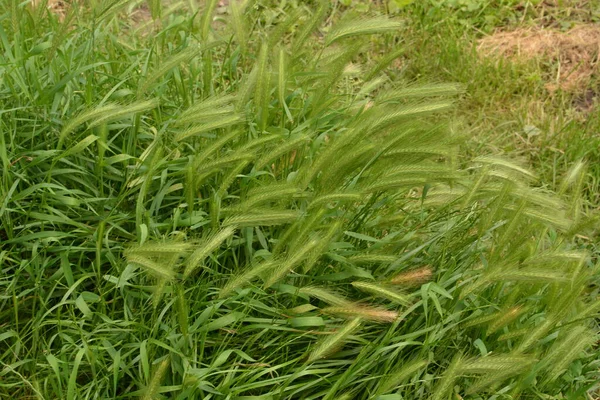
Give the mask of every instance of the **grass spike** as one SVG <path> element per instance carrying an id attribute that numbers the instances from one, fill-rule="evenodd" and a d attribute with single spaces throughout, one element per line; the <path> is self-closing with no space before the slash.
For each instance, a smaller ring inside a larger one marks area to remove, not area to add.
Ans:
<path id="1" fill-rule="evenodd" d="M 232 164 L 235 164 L 239 162 L 252 160 L 254 158 L 254 154 L 250 152 L 242 151 L 237 151 L 232 153 L 216 159 L 212 161 L 201 164 L 199 168 L 197 169 L 197 173 L 202 174 L 211 174 L 223 168 L 228 167 Z"/>
<path id="2" fill-rule="evenodd" d="M 464 323 L 463 327 L 468 328 L 466 327 L 471 327 L 489 323 L 495 319 L 497 315 L 497 313 L 492 313 L 494 314 L 489 314 L 479 317 L 471 319 Z"/>
<path id="3" fill-rule="evenodd" d="M 76 128 L 80 125 L 88 121 L 98 118 L 104 117 L 111 114 L 118 109 L 118 105 L 114 104 L 105 104 L 105 105 L 88 110 L 81 113 L 76 117 L 72 119 L 65 125 L 63 127 L 59 135 L 58 142 L 58 148 L 60 149 L 61 145 L 66 137 Z"/>
<path id="4" fill-rule="evenodd" d="M 186 262 L 186 267 L 184 273 L 184 277 L 188 277 L 204 260 L 207 257 L 235 233 L 236 227 L 232 225 L 224 228 L 220 231 L 207 238 L 189 257 Z"/>
<path id="5" fill-rule="evenodd" d="M 166 280 L 170 280 L 174 278 L 175 274 L 173 270 L 162 264 L 154 261 L 148 258 L 141 255 L 135 254 L 128 254 L 127 261 L 131 263 L 142 267 L 155 276 Z"/>
<path id="6" fill-rule="evenodd" d="M 193 163 L 194 169 L 198 169 L 202 167 L 202 163 L 211 158 L 229 142 L 235 139 L 242 134 L 240 130 L 234 130 L 224 135 L 223 135 L 216 140 L 209 144 L 205 146 L 203 150 L 198 154 L 194 156 L 194 161 Z"/>
<path id="7" fill-rule="evenodd" d="M 358 19 L 345 22 L 333 27 L 327 36 L 325 44 L 328 46 L 341 39 L 356 36 L 391 32 L 398 31 L 402 28 L 403 24 L 400 22 L 384 17 L 374 17 L 370 18 Z"/>
<path id="8" fill-rule="evenodd" d="M 313 239 L 297 250 L 276 266 L 270 274 L 265 282 L 265 287 L 270 287 L 275 283 L 280 280 L 310 254 L 310 253 L 318 244 L 317 240 Z"/>
<path id="9" fill-rule="evenodd" d="M 418 373 L 428 365 L 428 360 L 420 360 L 418 359 L 407 362 L 383 380 L 377 387 L 377 395 L 383 395 L 393 390 L 404 382 Z"/>
<path id="10" fill-rule="evenodd" d="M 535 175 L 528 170 L 516 164 L 516 163 L 501 157 L 493 156 L 479 156 L 472 161 L 483 165 L 487 165 L 504 168 L 510 171 L 513 171 L 518 173 L 522 176 L 526 178 L 534 179 Z"/>
<path id="11" fill-rule="evenodd" d="M 389 281 L 391 284 L 411 286 L 419 285 L 428 281 L 432 279 L 433 275 L 433 269 L 429 266 L 425 266 L 403 272 L 402 272 L 391 278 Z"/>
<path id="12" fill-rule="evenodd" d="M 435 387 L 432 395 L 430 400 L 442 400 L 447 399 L 449 394 L 453 387 L 455 382 L 459 375 L 459 371 L 461 366 L 462 366 L 463 358 L 462 354 L 458 353 L 454 357 L 449 366 L 445 370 L 441 379 Z"/>
<path id="13" fill-rule="evenodd" d="M 293 123 L 294 119 L 287 105 L 285 96 L 286 92 L 286 86 L 288 77 L 287 74 L 287 59 L 285 50 L 282 47 L 279 51 L 279 56 L 277 65 L 278 73 L 277 72 L 278 78 L 278 97 L 280 105 L 282 106 L 287 117 L 289 122 Z"/>
<path id="14" fill-rule="evenodd" d="M 271 151 L 266 153 L 260 158 L 256 161 L 255 165 L 255 169 L 259 170 L 271 162 L 292 151 L 306 144 L 310 141 L 310 137 L 304 135 L 300 135 L 289 139 L 285 142 L 276 148 Z"/>
<path id="15" fill-rule="evenodd" d="M 593 345 L 596 341 L 596 335 L 587 328 L 583 326 L 577 326 L 567 331 L 562 340 L 552 346 L 542 362 L 548 371 L 547 379 L 550 381 L 556 380 L 579 355 L 582 352 Z"/>
<path id="16" fill-rule="evenodd" d="M 176 315 L 178 323 L 178 326 L 182 334 L 186 337 L 189 331 L 188 327 L 189 323 L 188 314 L 189 313 L 188 300 L 185 295 L 185 291 L 182 286 L 178 285 L 176 291 L 177 298 L 176 299 Z"/>
<path id="17" fill-rule="evenodd" d="M 142 255 L 146 254 L 159 255 L 181 254 L 187 252 L 192 248 L 193 244 L 189 242 L 183 242 L 172 241 L 168 242 L 147 242 L 142 245 L 133 246 L 124 251 L 125 256 L 133 254 L 137 254 Z"/>
<path id="18" fill-rule="evenodd" d="M 488 326 L 487 335 L 491 334 L 514 321 L 529 310 L 524 307 L 520 306 L 516 306 L 508 309 L 509 310 L 502 311 L 493 315 L 492 323 Z"/>
<path id="19" fill-rule="evenodd" d="M 513 281 L 539 283 L 546 282 L 565 282 L 569 281 L 569 276 L 563 272 L 549 269 L 531 268 L 532 267 L 520 269 L 513 268 L 505 271 L 497 271 L 490 275 L 489 279 L 492 281 Z"/>
<path id="20" fill-rule="evenodd" d="M 371 132 L 377 132 L 403 121 L 409 118 L 413 118 L 419 116 L 448 110 L 452 107 L 453 103 L 452 101 L 432 101 L 426 103 L 403 106 L 391 108 L 387 108 L 378 118 L 374 120 L 371 126 Z"/>
<path id="21" fill-rule="evenodd" d="M 340 232 L 343 224 L 339 221 L 336 222 L 331 224 L 329 228 L 323 237 L 319 241 L 319 242 L 311 252 L 308 258 L 304 261 L 303 270 L 304 273 L 308 273 L 315 265 L 327 250 L 331 242 Z M 297 251 L 294 247 L 293 251 Z"/>
<path id="22" fill-rule="evenodd" d="M 174 55 L 165 61 L 163 61 L 159 67 L 146 77 L 139 87 L 138 92 L 138 98 L 149 91 L 154 83 L 174 68 L 189 61 L 198 55 L 204 50 L 216 45 L 216 43 L 209 46 L 204 46 L 199 48 L 195 47 L 189 47 Z"/>
<path id="23" fill-rule="evenodd" d="M 291 226 L 289 228 L 281 237 L 274 250 L 277 253 L 283 252 L 287 246 L 287 253 L 293 253 L 298 248 L 302 246 L 305 241 L 309 239 L 312 232 L 319 230 L 320 224 L 322 224 L 324 216 L 326 211 L 322 209 L 319 210 L 307 216 L 308 217 L 298 221 Z"/>
<path id="24" fill-rule="evenodd" d="M 338 293 L 324 288 L 309 286 L 311 287 L 304 287 L 299 290 L 300 293 L 316 298 L 325 302 L 331 305 L 343 307 L 351 305 L 351 301 Z"/>
<path id="25" fill-rule="evenodd" d="M 351 283 L 353 287 L 354 287 L 360 290 L 391 301 L 403 305 L 409 304 L 410 300 L 409 296 L 403 294 L 377 283 L 362 281 L 356 281 Z"/>
<path id="26" fill-rule="evenodd" d="M 186 130 L 175 135 L 175 140 L 179 142 L 186 140 L 192 137 L 207 133 L 217 129 L 221 129 L 233 126 L 240 123 L 244 122 L 244 116 L 237 114 L 231 114 L 227 113 L 229 114 L 216 116 L 212 118 L 210 122 L 193 126 Z"/>
<path id="27" fill-rule="evenodd" d="M 521 328 L 523 329 L 514 330 L 507 333 L 503 334 L 498 337 L 498 341 L 504 341 L 518 338 L 528 334 L 529 333 L 531 329 L 529 328 Z"/>
<path id="28" fill-rule="evenodd" d="M 498 372 L 503 372 L 513 370 L 527 369 L 538 361 L 530 355 L 521 355 L 501 354 L 499 355 L 491 355 L 484 357 L 477 358 L 464 361 L 459 368 L 459 373 L 464 374 L 486 374 Z"/>
<path id="29" fill-rule="evenodd" d="M 259 116 L 259 128 L 261 132 L 265 130 L 268 123 L 271 82 L 271 72 L 269 62 L 269 47 L 266 41 L 261 46 L 256 66 L 257 73 L 256 84 L 256 90 L 255 101 Z"/>
<path id="30" fill-rule="evenodd" d="M 161 383 L 165 375 L 170 364 L 170 358 L 165 358 L 158 366 L 151 379 L 140 400 L 154 400 L 160 398 L 159 391 Z"/>
<path id="31" fill-rule="evenodd" d="M 333 306 L 322 309 L 324 313 L 336 315 L 346 318 L 359 317 L 359 318 L 375 322 L 387 323 L 391 323 L 397 320 L 399 316 L 398 312 L 388 310 L 381 308 L 371 307 L 360 304 L 353 303 L 345 306 Z"/>
<path id="32" fill-rule="evenodd" d="M 348 337 L 350 335 L 360 327 L 361 323 L 361 318 L 355 318 L 345 324 L 334 334 L 318 342 L 308 357 L 307 362 L 311 363 L 319 359 L 326 358 L 340 348 Z"/>
<path id="33" fill-rule="evenodd" d="M 299 194 L 299 190 L 294 186 L 287 183 L 281 184 L 272 184 L 259 188 L 250 191 L 246 200 L 241 203 L 239 207 L 243 210 L 249 210 L 260 204 L 271 201 L 284 201 L 291 200 L 294 195 Z"/>
<path id="34" fill-rule="evenodd" d="M 159 104 L 159 99 L 152 99 L 150 100 L 142 101 L 133 103 L 128 105 L 120 106 L 116 110 L 112 110 L 110 113 L 106 113 L 98 116 L 89 122 L 88 128 L 93 128 L 107 123 L 111 121 L 117 120 L 133 114 L 145 112 L 157 107 Z"/>
<path id="35" fill-rule="evenodd" d="M 235 96 L 230 94 L 226 94 L 224 95 L 216 95 L 203 100 L 184 110 L 177 119 L 177 124 L 182 125 L 192 123 L 203 122 L 216 116 L 224 114 L 231 114 L 234 112 L 232 105 L 235 101 Z"/>
<path id="36" fill-rule="evenodd" d="M 223 223 L 224 226 L 230 226 L 232 225 L 241 227 L 258 226 L 265 226 L 280 225 L 290 223 L 301 217 L 301 213 L 297 211 L 283 210 L 260 210 L 263 212 L 257 212 L 235 215 L 226 219 Z"/>
<path id="37" fill-rule="evenodd" d="M 553 318 L 549 318 L 535 328 L 529 330 L 529 334 L 523 339 L 517 348 L 517 351 L 521 352 L 525 352 L 527 350 L 546 334 L 554 327 L 556 323 Z"/>
<path id="38" fill-rule="evenodd" d="M 460 94 L 463 90 L 462 86 L 455 84 L 440 83 L 436 84 L 428 84 L 414 85 L 391 91 L 387 91 L 375 99 L 380 104 L 382 104 L 401 101 L 407 99 L 447 96 L 454 96 Z"/>
<path id="39" fill-rule="evenodd" d="M 250 160 L 242 160 L 234 167 L 233 167 L 223 179 L 219 188 L 218 192 L 219 196 L 223 197 L 226 193 L 235 180 L 244 169 L 250 164 Z"/>
<path id="40" fill-rule="evenodd" d="M 277 260 L 269 260 L 271 261 L 266 261 L 246 269 L 247 270 L 240 274 L 229 279 L 226 285 L 220 290 L 219 294 L 219 298 L 223 298 L 225 297 L 235 290 L 245 285 L 257 277 L 275 268 L 277 264 Z"/>
<path id="41" fill-rule="evenodd" d="M 498 385 L 510 378 L 523 372 L 524 368 L 520 368 L 516 369 L 511 369 L 503 370 L 498 372 L 486 374 L 479 380 L 473 383 L 467 390 L 467 394 L 472 394 L 480 392 L 486 390 L 488 390 L 494 386 Z M 527 367 L 530 364 L 526 364 Z"/>
<path id="42" fill-rule="evenodd" d="M 73 146 L 67 149 L 61 154 L 56 156 L 54 160 L 57 160 L 79 153 L 83 151 L 92 144 L 96 142 L 100 138 L 97 136 L 92 134 L 83 139 Z"/>
<path id="43" fill-rule="evenodd" d="M 162 278 L 158 279 L 156 283 L 152 289 L 152 305 L 154 309 L 158 309 L 157 308 L 160 304 L 166 289 L 168 281 L 165 279 Z"/>
<path id="44" fill-rule="evenodd" d="M 238 91 L 238 99 L 235 106 L 236 111 L 240 112 L 244 110 L 251 98 L 253 90 L 257 84 L 258 74 L 258 69 L 256 66 L 250 73 L 245 76 Z"/>

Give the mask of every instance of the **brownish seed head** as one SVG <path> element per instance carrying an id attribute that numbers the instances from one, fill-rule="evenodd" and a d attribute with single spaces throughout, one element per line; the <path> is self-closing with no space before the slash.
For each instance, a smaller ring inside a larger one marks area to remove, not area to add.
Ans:
<path id="1" fill-rule="evenodd" d="M 395 284 L 407 285 L 411 286 L 420 284 L 428 281 L 432 278 L 433 274 L 433 269 L 429 266 L 422 266 L 424 267 L 403 272 L 397 275 L 390 280 L 390 283 Z"/>
<path id="2" fill-rule="evenodd" d="M 369 307 L 357 304 L 356 306 L 340 307 L 328 307 L 322 310 L 329 314 L 336 314 L 343 317 L 349 317 L 354 318 L 359 317 L 368 320 L 380 322 L 394 322 L 399 316 L 398 312 L 379 308 Z"/>

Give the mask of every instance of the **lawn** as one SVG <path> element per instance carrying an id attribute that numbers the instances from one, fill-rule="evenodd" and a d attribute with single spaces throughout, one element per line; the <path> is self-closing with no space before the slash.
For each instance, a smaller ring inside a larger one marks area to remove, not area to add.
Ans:
<path id="1" fill-rule="evenodd" d="M 599 296 L 600 119 L 598 50 L 600 7 L 591 1 L 536 2 L 455 0 L 391 1 L 98 1 L 63 2 L 0 0 L 0 398 L 25 399 L 403 399 L 600 399 Z"/>

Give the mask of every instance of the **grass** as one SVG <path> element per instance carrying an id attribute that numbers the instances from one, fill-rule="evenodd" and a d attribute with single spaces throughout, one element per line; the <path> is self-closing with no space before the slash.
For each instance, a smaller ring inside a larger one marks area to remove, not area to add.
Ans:
<path id="1" fill-rule="evenodd" d="M 591 208 L 599 208 L 598 182 L 600 159 L 597 150 L 600 144 L 597 132 L 600 122 L 597 117 L 597 102 L 588 104 L 591 108 L 584 112 L 577 107 L 585 97 L 597 93 L 597 75 L 586 87 L 573 91 L 549 91 L 546 87 L 557 73 L 558 63 L 543 59 L 531 60 L 497 60 L 482 58 L 475 48 L 478 40 L 498 30 L 528 29 L 539 26 L 566 31 L 572 26 L 597 23 L 600 14 L 594 2 L 567 1 L 555 6 L 525 2 L 524 7 L 518 8 L 511 2 L 485 3 L 471 11 L 465 6 L 454 12 L 453 2 L 438 2 L 437 6 L 416 5 L 404 13 L 417 16 L 407 32 L 401 71 L 396 77 L 405 80 L 421 79 L 460 82 L 467 86 L 467 95 L 459 112 L 459 118 L 465 123 L 460 127 L 476 140 L 471 143 L 473 153 L 489 152 L 510 154 L 521 157 L 539 173 L 542 181 L 555 189 L 570 166 L 582 159 L 586 159 L 590 166 L 586 190 Z"/>
<path id="2" fill-rule="evenodd" d="M 528 161 L 541 169 L 542 183 L 527 165 L 498 155 L 483 155 L 459 128 L 489 134 L 506 114 L 490 111 L 502 100 L 513 99 L 506 77 L 524 83 L 523 70 L 478 65 L 452 37 L 444 38 L 429 22 L 407 40 L 422 47 L 402 56 L 411 63 L 401 74 L 388 66 L 394 59 L 376 54 L 398 43 L 397 31 L 407 26 L 402 16 L 353 19 L 350 11 L 322 4 L 232 3 L 230 14 L 221 14 L 214 0 L 198 10 L 194 2 L 149 5 L 154 20 L 135 24 L 125 17 L 141 2 L 95 2 L 71 8 L 62 19 L 40 7 L 3 0 L 0 21 L 0 160 L 2 167 L 0 202 L 2 274 L 0 280 L 0 393 L 2 397 L 48 399 L 110 398 L 413 399 L 586 398 L 598 390 L 597 262 L 592 244 L 577 242 L 594 234 L 593 194 L 597 166 L 573 161 L 594 155 L 584 134 L 578 151 L 564 152 L 550 167 L 542 150 Z M 530 83 L 521 93 L 533 92 L 538 84 Z"/>
<path id="3" fill-rule="evenodd" d="M 417 2 L 398 8 L 393 3 L 405 4 L 410 2 L 387 2 L 387 7 L 356 0 L 343 11 L 359 14 L 370 12 L 391 13 L 406 22 L 402 34 L 390 42 L 380 43 L 374 54 L 375 59 L 389 55 L 389 45 L 397 49 L 395 67 L 386 71 L 389 77 L 403 82 L 424 81 L 460 82 L 466 86 L 466 92 L 455 118 L 457 127 L 472 139 L 465 150 L 470 154 L 499 153 L 521 158 L 540 175 L 540 181 L 554 189 L 558 188 L 560 179 L 573 164 L 585 158 L 590 166 L 586 186 L 586 196 L 592 208 L 597 209 L 600 204 L 598 181 L 600 160 L 597 150 L 600 146 L 597 133 L 599 126 L 597 115 L 598 74 L 585 86 L 570 90 L 548 90 L 561 67 L 556 60 L 540 57 L 532 60 L 512 59 L 497 60 L 483 57 L 477 49 L 478 41 L 498 31 L 526 30 L 540 27 L 566 32 L 573 27 L 583 25 L 592 26 L 600 20 L 600 10 L 595 2 L 578 1 L 546 2 L 527 1 L 518 3 L 513 1 L 484 2 L 468 1 L 431 1 Z"/>

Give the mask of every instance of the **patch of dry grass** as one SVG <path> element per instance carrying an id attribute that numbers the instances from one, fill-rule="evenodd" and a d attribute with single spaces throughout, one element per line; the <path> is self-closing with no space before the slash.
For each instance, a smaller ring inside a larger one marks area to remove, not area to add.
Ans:
<path id="1" fill-rule="evenodd" d="M 478 44 L 479 53 L 486 57 L 500 58 L 512 60 L 524 60 L 541 59 L 551 65 L 555 65 L 556 69 L 546 85 L 548 91 L 555 91 L 559 89 L 570 92 L 579 93 L 585 92 L 600 71 L 600 64 L 598 59 L 600 51 L 600 26 L 587 24 L 577 26 L 566 32 L 562 32 L 551 29 L 537 28 L 517 29 L 510 31 L 499 32 L 481 39 Z"/>

